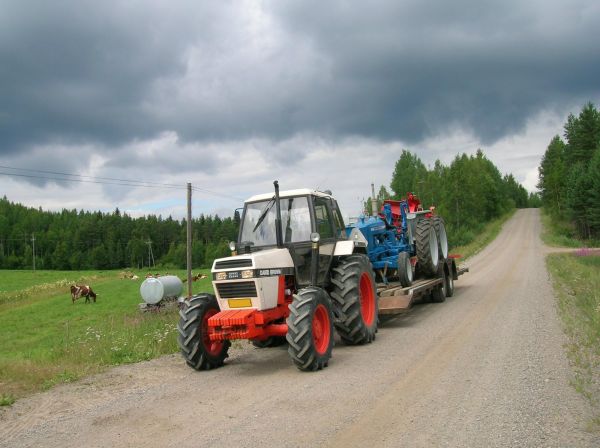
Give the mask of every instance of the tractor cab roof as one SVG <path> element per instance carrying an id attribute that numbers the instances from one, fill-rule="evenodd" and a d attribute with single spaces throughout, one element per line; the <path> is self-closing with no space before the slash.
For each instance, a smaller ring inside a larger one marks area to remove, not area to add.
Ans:
<path id="1" fill-rule="evenodd" d="M 281 191 L 279 194 L 280 198 L 292 197 L 297 196 L 305 196 L 310 195 L 329 198 L 333 198 L 331 194 L 306 188 L 304 189 L 300 189 Z M 253 196 L 246 200 L 245 203 L 257 202 L 271 199 L 274 197 L 274 193 L 267 193 Z"/>

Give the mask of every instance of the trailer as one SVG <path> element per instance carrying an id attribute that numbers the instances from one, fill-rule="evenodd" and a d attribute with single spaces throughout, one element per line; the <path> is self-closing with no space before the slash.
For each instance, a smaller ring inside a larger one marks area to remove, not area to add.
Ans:
<path id="1" fill-rule="evenodd" d="M 456 267 L 455 258 L 448 258 L 445 265 L 452 276 L 445 280 L 443 276 L 437 278 L 416 280 L 410 287 L 403 287 L 400 282 L 380 283 L 377 284 L 377 293 L 379 297 L 379 315 L 394 315 L 403 313 L 409 310 L 415 302 L 421 301 L 429 297 L 434 296 L 440 298 L 441 294 L 437 295 L 437 291 L 443 292 L 445 297 L 451 297 L 454 292 L 454 282 L 460 276 L 470 271 L 469 268 L 465 266 Z"/>

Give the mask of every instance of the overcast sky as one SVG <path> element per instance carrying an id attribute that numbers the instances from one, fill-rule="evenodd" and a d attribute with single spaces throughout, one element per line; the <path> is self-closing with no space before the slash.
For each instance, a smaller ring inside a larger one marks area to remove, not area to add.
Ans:
<path id="1" fill-rule="evenodd" d="M 438 158 L 448 164 L 458 152 L 474 153 L 480 147 L 504 174 L 510 172 L 530 190 L 535 189 L 539 161 L 553 135 L 560 133 L 569 113 L 578 113 L 585 101 L 600 102 L 600 3 L 596 0 L 545 1 L 488 0 L 352 2 L 346 1 L 90 1 L 0 0 L 0 172 L 51 177 L 55 175 L 5 168 L 13 167 L 107 178 L 140 180 L 184 186 L 187 181 L 208 192 L 194 192 L 194 212 L 228 214 L 250 195 L 270 191 L 276 178 L 283 189 L 307 187 L 333 190 L 347 215 L 356 214 L 372 183 L 388 185 L 402 148 L 410 149 L 429 165 Z M 49 209 L 74 208 L 113 210 L 116 206 L 135 215 L 146 213 L 183 215 L 185 206 L 185 189 L 139 188 L 93 183 L 57 182 L 37 177 L 0 176 L 0 194 L 27 205 Z"/>

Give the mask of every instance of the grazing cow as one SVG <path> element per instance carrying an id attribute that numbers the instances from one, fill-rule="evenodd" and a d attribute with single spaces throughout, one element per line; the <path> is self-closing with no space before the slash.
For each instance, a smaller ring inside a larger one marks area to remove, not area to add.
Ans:
<path id="1" fill-rule="evenodd" d="M 90 302 L 90 297 L 92 298 L 95 304 L 96 300 L 97 294 L 93 291 L 89 285 L 71 285 L 71 291 L 72 303 L 73 303 L 84 295 L 86 298 L 85 303 Z"/>

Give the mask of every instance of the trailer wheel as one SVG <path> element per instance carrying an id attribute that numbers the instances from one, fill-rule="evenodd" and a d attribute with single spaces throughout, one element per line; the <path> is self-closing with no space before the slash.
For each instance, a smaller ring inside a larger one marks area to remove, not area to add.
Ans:
<path id="1" fill-rule="evenodd" d="M 401 252 L 398 257 L 398 275 L 400 283 L 402 287 L 408 287 L 412 285 L 413 277 L 413 272 L 409 254 L 406 252 Z"/>
<path id="2" fill-rule="evenodd" d="M 331 354 L 334 342 L 333 333 L 333 316 L 330 301 L 326 293 L 323 289 L 315 287 L 306 287 L 293 296 L 293 300 L 289 307 L 290 313 L 286 321 L 288 326 L 287 341 L 289 345 L 288 352 L 297 368 L 303 371 L 315 371 L 327 367 Z"/>
<path id="3" fill-rule="evenodd" d="M 331 281 L 334 287 L 331 293 L 334 314 L 336 318 L 335 325 L 338 333 L 344 342 L 351 345 L 370 343 L 375 339 L 378 323 L 378 302 L 373 271 L 368 256 L 361 254 L 355 254 L 343 259 L 339 265 L 333 269 Z"/>
<path id="4" fill-rule="evenodd" d="M 435 277 L 438 271 L 439 259 L 439 248 L 435 228 L 431 219 L 424 218 L 419 220 L 416 227 L 416 250 L 418 261 L 419 270 L 427 277 Z"/>
<path id="5" fill-rule="evenodd" d="M 433 219 L 433 224 L 435 228 L 436 234 L 438 240 L 439 254 L 441 259 L 445 261 L 448 255 L 448 244 L 447 233 L 446 233 L 444 220 L 438 216 L 434 216 Z"/>
<path id="6" fill-rule="evenodd" d="M 262 340 L 255 339 L 251 340 L 252 345 L 257 348 L 264 348 L 280 346 L 286 343 L 286 338 L 282 336 L 272 336 Z"/>
<path id="7" fill-rule="evenodd" d="M 216 298 L 209 294 L 199 294 L 184 302 L 184 306 L 180 313 L 180 318 L 177 328 L 179 333 L 178 342 L 181 352 L 187 364 L 196 370 L 208 370 L 224 365 L 224 360 L 228 357 L 229 341 L 210 341 L 209 334 L 208 319 L 220 311 Z"/>
<path id="8" fill-rule="evenodd" d="M 447 279 L 448 277 L 444 269 L 441 269 L 442 273 L 442 282 L 434 288 L 431 294 L 431 301 L 435 303 L 441 303 L 445 301 L 447 296 L 446 289 Z"/>
<path id="9" fill-rule="evenodd" d="M 446 297 L 452 297 L 454 293 L 454 283 L 453 274 L 451 273 L 446 276 L 446 284 L 445 282 L 446 288 Z"/>

